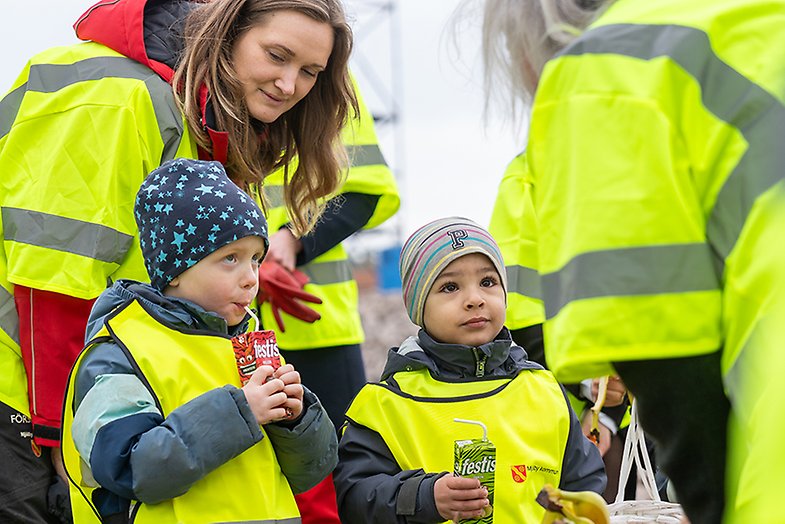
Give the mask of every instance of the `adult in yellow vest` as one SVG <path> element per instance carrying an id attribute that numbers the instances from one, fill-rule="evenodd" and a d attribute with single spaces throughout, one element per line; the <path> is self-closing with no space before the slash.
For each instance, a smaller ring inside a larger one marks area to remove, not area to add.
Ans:
<path id="1" fill-rule="evenodd" d="M 309 234 L 298 238 L 291 230 L 291 219 L 283 198 L 284 172 L 280 169 L 265 180 L 264 192 L 270 205 L 267 214 L 271 232 L 271 248 L 259 273 L 263 280 L 270 261 L 290 271 L 298 271 L 309 278 L 304 291 L 321 300 L 321 304 L 308 304 L 319 318 L 315 323 L 312 316 L 294 316 L 281 311 L 274 312 L 274 300 L 260 304 L 262 323 L 266 329 L 274 329 L 283 356 L 296 366 L 305 383 L 320 399 L 337 429 L 343 424 L 346 407 L 366 382 L 361 349 L 364 336 L 359 313 L 358 288 L 353 276 L 351 263 L 342 242 L 357 231 L 373 228 L 383 223 L 399 209 L 400 201 L 394 177 L 379 147 L 372 115 L 357 93 L 359 101 L 359 112 L 341 134 L 349 156 L 350 165 L 340 189 L 327 203 L 323 218 Z M 328 478 L 312 492 L 298 495 L 297 499 L 304 521 L 339 524 L 332 479 Z M 280 315 L 280 324 L 275 315 Z"/>
<path id="2" fill-rule="evenodd" d="M 782 269 L 771 240 L 779 228 L 772 215 L 781 185 L 785 150 L 772 140 L 785 126 L 785 59 L 780 51 L 785 45 L 785 1 L 627 0 L 573 1 L 557 8 L 552 0 L 487 0 L 485 19 L 486 53 L 491 71 L 501 64 L 520 93 L 534 94 L 527 156 L 536 191 L 534 202 L 539 224 L 539 264 L 545 308 L 544 335 L 548 362 L 560 380 L 570 381 L 617 372 L 638 399 L 643 427 L 659 443 L 658 460 L 674 484 L 680 500 L 693 523 L 720 522 L 725 504 L 725 458 L 729 397 L 732 408 L 730 420 L 744 440 L 733 444 L 743 451 L 760 431 L 756 395 L 743 395 L 738 379 L 748 375 L 747 364 L 756 353 L 774 351 L 753 334 L 776 298 L 771 275 Z M 736 472 L 728 476 L 728 510 L 735 511 L 735 498 L 748 498 Z"/>
<path id="3" fill-rule="evenodd" d="M 574 491 L 591 490 L 601 493 L 605 486 L 604 468 L 597 449 L 584 436 L 563 390 L 549 371 L 526 359 L 525 352 L 511 340 L 509 330 L 504 327 L 506 276 L 500 250 L 488 232 L 466 218 L 452 217 L 434 221 L 418 229 L 402 247 L 400 266 L 404 301 L 411 321 L 423 329 L 389 352 L 381 382 L 366 385 L 352 402 L 341 439 L 335 479 L 342 522 L 356 524 L 377 520 L 387 522 L 437 522 L 475 517 L 492 498 L 494 522 L 540 522 L 545 510 L 534 501 L 545 482 Z M 482 432 L 454 422 L 455 417 L 482 422 L 497 453 L 479 466 L 495 470 L 495 489 L 490 497 L 469 474 L 447 476 L 453 470 L 455 441 L 481 438 Z"/>
<path id="4" fill-rule="evenodd" d="M 153 171 L 140 188 L 134 210 L 150 284 L 127 280 L 118 281 L 98 298 L 89 322 L 87 349 L 80 355 L 70 377 L 63 414 L 63 451 L 71 488 L 71 499 L 75 522 L 179 522 L 186 523 L 241 522 L 300 523 L 293 492 L 305 490 L 319 482 L 335 466 L 337 441 L 332 425 L 316 397 L 303 387 L 291 363 L 275 368 L 259 364 L 248 370 L 247 383 L 241 383 L 239 367 L 248 368 L 241 340 L 233 338 L 246 332 L 250 316 L 247 309 L 258 289 L 258 268 L 267 248 L 267 226 L 261 210 L 250 197 L 230 181 L 220 163 L 175 158 Z"/>
<path id="5" fill-rule="evenodd" d="M 173 156 L 212 158 L 224 162 L 233 180 L 245 188 L 260 183 L 266 175 L 298 154 L 299 166 L 284 187 L 290 201 L 298 204 L 291 212 L 292 225 L 299 234 L 308 230 L 318 218 L 321 200 L 339 188 L 341 159 L 334 144 L 355 101 L 347 67 L 353 40 L 339 1 L 295 0 L 273 3 L 266 0 L 217 0 L 210 2 L 123 0 L 100 2 L 86 12 L 75 25 L 77 35 L 88 43 L 47 50 L 31 59 L 0 104 L 0 194 L 4 247 L 0 260 L 0 370 L 0 410 L 14 415 L 0 419 L 1 447 L 13 450 L 32 477 L 9 472 L 0 484 L 0 519 L 46 519 L 44 506 L 50 471 L 29 451 L 31 430 L 37 444 L 58 447 L 61 406 L 67 373 L 84 341 L 84 327 L 93 301 L 109 283 L 121 278 L 146 279 L 131 210 L 135 193 L 147 173 Z M 275 16 L 276 25 L 293 15 L 301 21 L 268 31 L 273 10 L 286 9 L 287 17 Z"/>
<path id="6" fill-rule="evenodd" d="M 336 427 L 340 427 L 347 404 L 365 382 L 360 347 L 364 337 L 358 310 L 358 292 L 351 265 L 342 241 L 357 231 L 376 227 L 391 217 L 399 209 L 400 201 L 394 177 L 379 147 L 372 115 L 360 99 L 360 111 L 344 130 L 342 136 L 349 155 L 350 165 L 345 179 L 336 195 L 328 201 L 321 221 L 306 235 L 299 238 L 292 232 L 290 215 L 283 201 L 284 174 L 280 169 L 265 180 L 264 192 L 270 204 L 267 216 L 271 234 L 271 247 L 268 257 L 290 270 L 297 269 L 310 279 L 304 290 L 322 299 L 322 303 L 311 306 L 322 318 L 311 324 L 287 314 L 282 314 L 283 326 L 276 322 L 269 302 L 261 305 L 262 322 L 266 329 L 275 329 L 279 345 L 288 359 L 297 365 L 306 382 L 312 382 L 314 390 L 323 401 Z"/>
<path id="7" fill-rule="evenodd" d="M 549 369 L 545 357 L 542 329 L 545 314 L 537 262 L 537 221 L 533 204 L 535 189 L 526 164 L 525 150 L 512 159 L 506 168 L 499 186 L 488 230 L 497 241 L 504 258 L 508 282 L 507 319 L 505 323 L 514 341 L 525 350 L 529 359 Z M 616 498 L 623 443 L 617 434 L 628 410 L 625 387 L 616 376 L 609 380 L 605 403 L 599 415 L 597 443 L 606 465 L 608 483 L 604 496 L 609 503 Z M 575 384 L 564 384 L 571 405 L 581 421 L 584 433 L 590 436 L 592 429 L 592 419 L 588 410 L 597 399 L 598 380 L 589 378 Z"/>

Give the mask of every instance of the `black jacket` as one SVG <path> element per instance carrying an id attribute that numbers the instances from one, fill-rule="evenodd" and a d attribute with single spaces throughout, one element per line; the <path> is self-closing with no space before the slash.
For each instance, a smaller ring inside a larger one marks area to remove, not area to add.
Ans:
<path id="1" fill-rule="evenodd" d="M 436 480 L 448 472 L 426 472 L 421 469 L 402 471 L 380 434 L 347 420 L 339 445 L 339 462 L 334 474 L 340 518 L 344 524 L 394 523 L 399 524 L 439 523 L 444 521 L 436 509 L 433 490 Z M 538 364 L 528 360 L 524 350 L 513 343 L 508 330 L 504 328 L 493 342 L 476 347 L 437 343 L 422 329 L 417 336 L 409 338 L 398 348 L 391 348 L 381 381 L 388 379 L 397 372 L 427 368 L 433 377 L 445 380 L 478 380 L 493 378 L 513 377 L 525 369 L 544 369 Z M 564 457 L 560 488 L 575 491 L 588 490 L 603 493 L 606 483 L 604 465 L 598 450 L 583 434 L 576 416 L 571 410 L 570 431 Z M 478 377 L 477 364 L 481 359 L 484 364 L 482 378 Z M 414 516 L 404 516 L 403 508 L 414 508 Z"/>

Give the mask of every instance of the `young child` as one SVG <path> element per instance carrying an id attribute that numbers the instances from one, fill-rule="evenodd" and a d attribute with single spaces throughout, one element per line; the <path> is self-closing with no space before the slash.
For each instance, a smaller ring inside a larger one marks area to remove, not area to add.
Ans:
<path id="1" fill-rule="evenodd" d="M 416 231 L 403 246 L 400 261 L 404 304 L 412 321 L 423 329 L 390 351 L 380 383 L 367 384 L 350 405 L 339 446 L 339 462 L 334 474 L 341 520 L 346 524 L 374 522 L 427 523 L 478 517 L 489 510 L 488 492 L 477 479 L 453 476 L 454 440 L 482 438 L 481 428 L 453 421 L 457 418 L 480 421 L 487 426 L 489 440 L 496 446 L 495 485 L 492 510 L 495 522 L 540 522 L 545 511 L 534 500 L 545 483 L 568 490 L 603 492 L 606 480 L 603 463 L 596 447 L 585 437 L 561 387 L 549 372 L 528 359 L 522 348 L 513 344 L 505 325 L 506 271 L 499 248 L 489 233 L 470 220 L 454 217 L 433 221 Z"/>
<path id="2" fill-rule="evenodd" d="M 300 521 L 292 492 L 303 492 L 322 480 L 336 464 L 337 439 L 334 428 L 317 398 L 300 384 L 300 377 L 291 365 L 259 367 L 242 388 L 230 337 L 247 331 L 249 316 L 245 309 L 258 293 L 258 268 L 268 247 L 266 219 L 254 201 L 230 181 L 220 163 L 175 159 L 154 170 L 142 185 L 134 205 L 142 253 L 151 284 L 121 279 L 99 297 L 92 311 L 87 332 L 88 345 L 75 364 L 69 380 L 63 424 L 63 449 L 76 522 L 92 522 L 98 514 L 106 522 L 139 522 L 258 522 Z"/>

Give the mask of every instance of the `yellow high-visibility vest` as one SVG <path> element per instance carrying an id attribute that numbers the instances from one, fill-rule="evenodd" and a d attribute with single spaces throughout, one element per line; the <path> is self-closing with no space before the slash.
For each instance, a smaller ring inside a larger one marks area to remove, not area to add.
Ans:
<path id="1" fill-rule="evenodd" d="M 496 447 L 494 509 L 494 522 L 540 522 L 545 510 L 534 500 L 546 482 L 558 487 L 570 426 L 570 412 L 561 389 L 549 371 L 541 370 L 523 370 L 513 379 L 506 378 L 471 382 L 444 382 L 434 379 L 427 370 L 397 372 L 393 377 L 398 389 L 387 383 L 365 385 L 347 411 L 347 417 L 355 423 L 375 431 L 383 438 L 402 470 L 422 468 L 426 472 L 454 471 L 454 441 L 482 438 L 481 428 L 454 422 L 454 417 L 479 421 L 487 426 L 488 438 Z"/>
<path id="2" fill-rule="evenodd" d="M 612 373 L 611 362 L 699 356 L 722 350 L 722 371 L 732 407 L 731 424 L 742 428 L 732 446 L 742 453 L 760 427 L 753 419 L 760 396 L 744 394 L 739 378 L 751 376 L 747 367 L 756 358 L 749 353 L 781 351 L 764 338 L 753 337 L 778 298 L 774 283 L 783 265 L 777 254 L 783 228 L 773 218 L 781 204 L 785 150 L 781 145 L 785 121 L 785 0 L 618 0 L 575 41 L 545 66 L 534 101 L 527 156 L 536 191 L 534 202 L 539 225 L 539 265 L 546 315 L 544 330 L 547 360 L 559 379 L 568 382 Z M 750 484 L 728 487 L 727 510 L 733 511 L 737 486 L 751 494 Z M 730 470 L 726 476 L 732 485 L 744 475 Z M 766 481 L 763 472 L 749 472 L 749 477 Z"/>
<path id="3" fill-rule="evenodd" d="M 13 284 L 17 284 L 85 299 L 95 298 L 106 288 L 108 279 L 130 278 L 147 281 L 132 211 L 137 190 L 149 172 L 164 161 L 179 156 L 196 158 L 197 150 L 181 114 L 176 108 L 171 86 L 145 66 L 95 42 L 49 49 L 33 57 L 0 103 L 0 205 L 3 245 L 0 257 L 0 367 L 4 370 L 0 385 L 0 401 L 27 413 L 27 388 L 19 348 L 18 320 L 13 299 Z"/>
<path id="4" fill-rule="evenodd" d="M 507 313 L 505 325 L 512 330 L 516 330 L 542 323 L 544 319 L 544 309 L 538 271 L 537 256 L 537 222 L 533 207 L 534 186 L 526 168 L 526 156 L 524 152 L 514 158 L 508 165 L 499 186 L 489 226 L 489 231 L 497 242 L 504 258 L 506 268 L 508 285 L 507 292 Z"/>
<path id="5" fill-rule="evenodd" d="M 110 336 L 127 355 L 149 389 L 164 417 L 180 406 L 208 391 L 228 384 L 241 387 L 231 340 L 228 336 L 184 333 L 163 325 L 151 316 L 138 301 L 132 301 L 114 311 L 94 340 L 101 341 Z M 266 437 L 238 456 L 208 474 L 192 486 L 184 495 L 156 504 L 132 503 L 133 522 L 149 523 L 177 522 L 181 523 L 250 522 L 294 524 L 300 522 L 298 510 L 290 487 L 279 466 L 270 439 Z M 65 465 L 71 482 L 70 489 L 74 522 L 99 522 L 90 502 L 94 486 L 84 475 L 87 465 L 76 450 L 72 435 L 74 390 L 77 372 L 72 371 L 69 381 L 63 419 L 62 449 Z M 89 345 L 76 362 L 75 371 L 90 349 Z"/>

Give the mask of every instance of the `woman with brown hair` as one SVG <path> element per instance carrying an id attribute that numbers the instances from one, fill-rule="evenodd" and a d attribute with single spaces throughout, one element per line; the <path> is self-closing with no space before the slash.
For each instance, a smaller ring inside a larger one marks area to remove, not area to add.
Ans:
<path id="1" fill-rule="evenodd" d="M 61 404 L 68 371 L 83 345 L 85 326 L 93 301 L 110 282 L 123 278 L 146 279 L 132 211 L 135 194 L 149 172 L 174 157 L 213 159 L 224 163 L 232 180 L 255 195 L 267 174 L 298 157 L 297 168 L 285 170 L 283 197 L 296 234 L 308 233 L 318 219 L 325 199 L 339 188 L 344 161 L 339 133 L 357 103 L 347 69 L 353 40 L 339 0 L 215 0 L 208 2 L 168 0 L 104 0 L 89 8 L 74 26 L 82 44 L 49 49 L 33 57 L 0 104 L 0 206 L 2 210 L 4 251 L 0 257 L 0 306 L 5 313 L 0 320 L 0 369 L 5 378 L 0 385 L 0 448 L 9 450 L 19 468 L 5 468 L 0 480 L 0 521 L 47 521 L 47 489 L 55 513 L 65 514 L 67 498 L 53 474 L 48 455 L 59 456 Z"/>

